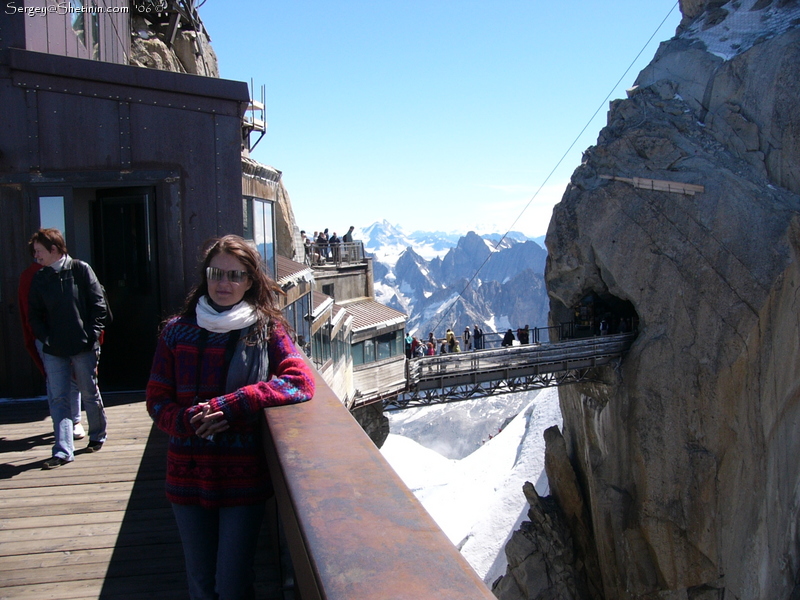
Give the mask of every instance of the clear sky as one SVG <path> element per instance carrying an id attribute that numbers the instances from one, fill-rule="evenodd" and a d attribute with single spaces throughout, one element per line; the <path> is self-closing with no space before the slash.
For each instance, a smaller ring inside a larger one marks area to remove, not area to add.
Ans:
<path id="1" fill-rule="evenodd" d="M 513 229 L 534 236 L 545 234 L 554 203 L 558 202 L 585 148 L 593 144 L 606 121 L 606 95 L 619 99 L 654 55 L 659 43 L 672 37 L 681 17 L 675 0 L 581 0 L 574 2 L 527 0 L 447 0 L 237 1 L 209 0 L 199 9 L 218 57 L 222 77 L 266 85 L 268 132 L 252 154 L 255 159 L 281 170 L 300 228 L 311 230 L 327 227 L 341 235 L 350 224 L 360 228 L 384 219 L 407 230 L 506 232 L 598 108 L 603 107 Z M 620 84 L 613 87 L 671 10 L 669 17 Z"/>

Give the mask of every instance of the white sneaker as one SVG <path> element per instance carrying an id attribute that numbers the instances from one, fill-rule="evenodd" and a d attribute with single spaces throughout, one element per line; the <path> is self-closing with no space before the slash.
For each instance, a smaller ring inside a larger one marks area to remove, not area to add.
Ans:
<path id="1" fill-rule="evenodd" d="M 85 431 L 81 423 L 74 423 L 73 436 L 76 441 L 82 439 L 86 436 Z"/>

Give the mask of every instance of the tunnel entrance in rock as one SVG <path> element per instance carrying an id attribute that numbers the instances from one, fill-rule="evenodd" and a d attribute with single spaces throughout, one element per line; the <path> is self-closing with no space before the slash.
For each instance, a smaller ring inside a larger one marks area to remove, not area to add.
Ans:
<path id="1" fill-rule="evenodd" d="M 639 317 L 632 303 L 607 293 L 590 292 L 582 298 L 580 302 L 573 307 L 574 318 L 573 336 L 577 338 L 620 333 L 637 332 L 639 327 Z"/>

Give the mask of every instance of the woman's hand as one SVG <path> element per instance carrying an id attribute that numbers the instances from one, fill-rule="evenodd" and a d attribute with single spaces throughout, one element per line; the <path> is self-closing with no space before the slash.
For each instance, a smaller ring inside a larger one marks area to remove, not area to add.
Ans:
<path id="1" fill-rule="evenodd" d="M 214 434 L 227 430 L 229 426 L 228 422 L 224 419 L 224 415 L 222 411 L 211 412 L 211 408 L 207 402 L 197 404 L 201 411 L 192 417 L 190 421 L 193 425 L 199 424 L 194 432 L 203 439 L 211 439 Z"/>

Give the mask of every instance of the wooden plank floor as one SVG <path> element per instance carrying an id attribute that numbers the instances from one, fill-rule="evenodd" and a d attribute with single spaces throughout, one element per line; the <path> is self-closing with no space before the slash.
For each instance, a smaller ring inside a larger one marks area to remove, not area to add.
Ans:
<path id="1" fill-rule="evenodd" d="M 167 436 L 153 427 L 145 408 L 142 394 L 106 394 L 104 398 L 108 420 L 108 439 L 100 453 L 84 453 L 88 438 L 76 442 L 75 462 L 47 472 L 41 469 L 43 462 L 50 457 L 53 440 L 52 425 L 46 401 L 7 402 L 0 404 L 0 600 L 59 600 L 88 599 L 131 600 L 145 598 L 179 600 L 188 598 L 181 546 L 170 507 L 163 493 Z M 277 536 L 275 510 L 269 510 L 257 561 L 258 597 L 266 600 L 290 598 L 291 592 L 281 592 L 277 553 L 269 550 Z"/>

